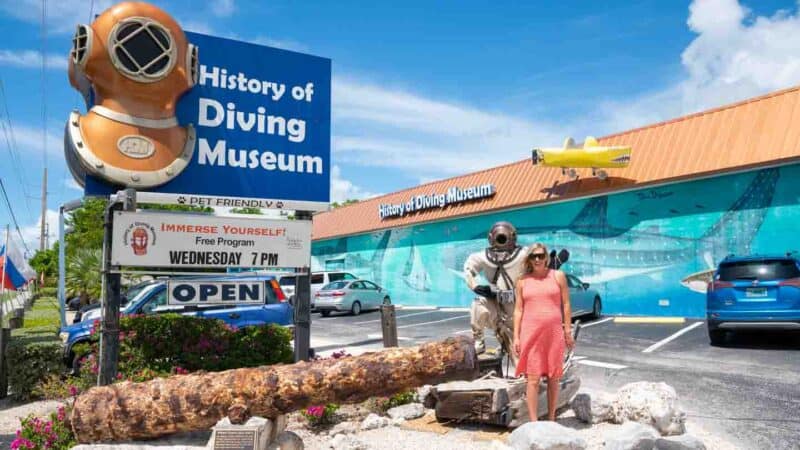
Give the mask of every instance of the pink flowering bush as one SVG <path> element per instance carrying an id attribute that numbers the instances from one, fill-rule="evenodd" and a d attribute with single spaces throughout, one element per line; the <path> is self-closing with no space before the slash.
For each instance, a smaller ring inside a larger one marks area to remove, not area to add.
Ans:
<path id="1" fill-rule="evenodd" d="M 310 425 L 315 426 L 319 426 L 332 423 L 335 416 L 335 412 L 339 409 L 339 405 L 335 404 L 328 404 L 324 406 L 311 406 L 300 412 Z"/>
<path id="2" fill-rule="evenodd" d="M 10 446 L 10 450 L 21 450 L 32 449 L 39 450 L 50 449 L 54 450 L 69 449 L 77 444 L 69 424 L 68 415 L 68 406 L 60 406 L 56 412 L 50 414 L 49 418 L 41 418 L 31 415 L 21 420 L 21 428 L 16 431 L 15 437 Z"/>

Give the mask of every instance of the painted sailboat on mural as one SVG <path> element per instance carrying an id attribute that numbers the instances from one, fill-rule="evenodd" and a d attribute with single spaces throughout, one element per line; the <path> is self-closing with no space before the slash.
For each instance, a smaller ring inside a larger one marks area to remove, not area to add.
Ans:
<path id="1" fill-rule="evenodd" d="M 424 266 L 420 252 L 412 241 L 412 243 L 408 259 L 407 260 L 402 274 L 402 278 L 406 285 L 412 289 L 418 291 L 430 291 L 431 289 L 429 276 Z"/>

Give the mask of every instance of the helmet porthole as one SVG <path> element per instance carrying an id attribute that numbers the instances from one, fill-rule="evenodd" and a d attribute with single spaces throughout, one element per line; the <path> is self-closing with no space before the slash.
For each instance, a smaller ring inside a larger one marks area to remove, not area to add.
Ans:
<path id="1" fill-rule="evenodd" d="M 72 48 L 70 54 L 71 59 L 74 64 L 78 66 L 83 66 L 91 49 L 92 35 L 92 29 L 85 25 L 78 25 L 72 40 Z"/>
<path id="2" fill-rule="evenodd" d="M 174 66 L 177 52 L 173 39 L 168 29 L 159 23 L 151 19 L 142 17 L 135 17 L 119 22 L 110 33 L 108 46 L 112 62 L 115 68 L 127 77 L 140 82 L 150 82 L 157 81 L 167 76 Z"/>

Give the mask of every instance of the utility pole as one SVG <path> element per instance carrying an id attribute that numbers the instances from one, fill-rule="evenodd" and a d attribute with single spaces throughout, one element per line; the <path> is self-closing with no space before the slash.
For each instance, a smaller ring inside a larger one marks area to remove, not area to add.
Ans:
<path id="1" fill-rule="evenodd" d="M 42 188 L 41 201 L 41 213 L 40 236 L 40 250 L 42 251 L 46 249 L 46 244 L 45 240 L 46 236 L 46 224 L 47 202 L 47 169 L 45 166 L 43 174 Z"/>

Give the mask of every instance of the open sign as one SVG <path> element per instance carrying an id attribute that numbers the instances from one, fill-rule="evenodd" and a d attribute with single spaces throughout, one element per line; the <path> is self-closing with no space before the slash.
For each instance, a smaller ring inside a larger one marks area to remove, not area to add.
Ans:
<path id="1" fill-rule="evenodd" d="M 265 304 L 266 284 L 262 281 L 217 281 L 213 282 L 197 281 L 168 281 L 168 305 L 209 305 L 232 304 Z"/>

